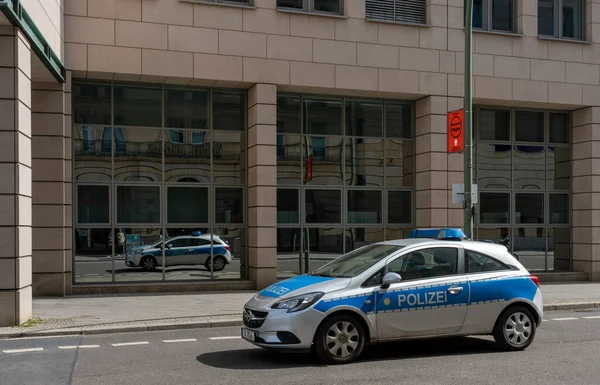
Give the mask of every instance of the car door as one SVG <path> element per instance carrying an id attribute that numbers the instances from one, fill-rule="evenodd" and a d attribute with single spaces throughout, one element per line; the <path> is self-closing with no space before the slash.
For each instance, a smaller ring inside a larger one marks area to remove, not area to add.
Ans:
<path id="1" fill-rule="evenodd" d="M 194 239 L 186 238 L 178 238 L 167 242 L 166 245 L 171 247 L 167 247 L 166 252 L 166 264 L 169 266 L 173 266 L 190 264 L 190 257 L 189 255 L 193 249 L 191 242 Z"/>
<path id="2" fill-rule="evenodd" d="M 380 340 L 417 336 L 431 336 L 457 333 L 462 329 L 466 315 L 469 296 L 469 288 L 464 271 L 464 250 L 461 246 L 445 246 L 427 247 L 412 251 L 389 260 L 384 271 L 398 273 L 403 280 L 377 292 L 376 305 L 376 317 L 378 336 Z"/>

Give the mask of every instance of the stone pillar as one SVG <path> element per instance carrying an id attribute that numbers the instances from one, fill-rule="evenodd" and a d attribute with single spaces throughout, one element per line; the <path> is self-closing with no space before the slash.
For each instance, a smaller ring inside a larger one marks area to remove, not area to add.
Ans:
<path id="1" fill-rule="evenodd" d="M 589 272 L 592 281 L 600 281 L 600 176 L 597 175 L 597 171 L 600 167 L 600 113 L 600 107 L 591 107 L 582 109 L 573 112 L 573 158 L 572 171 L 573 175 L 572 188 L 573 254 L 573 271 L 580 272 Z"/>
<path id="2" fill-rule="evenodd" d="M 32 257 L 32 214 L 31 129 L 31 53 L 29 43 L 21 31 L 14 27 L 0 28 L 0 95 L 0 317 L 0 326 L 20 325 L 32 318 L 32 290 L 31 285 Z"/>
<path id="3" fill-rule="evenodd" d="M 463 98 L 453 98 L 430 96 L 417 101 L 416 110 L 416 196 L 416 227 L 440 227 L 444 226 L 463 227 L 463 213 L 461 204 L 452 204 L 452 183 L 463 183 L 464 158 L 462 154 L 447 154 L 447 112 L 462 108 Z"/>
<path id="4" fill-rule="evenodd" d="M 276 104 L 277 90 L 275 85 L 257 84 L 249 90 L 248 115 L 248 192 L 249 278 L 256 283 L 256 288 L 261 289 L 276 281 L 277 256 L 276 217 L 276 207 L 277 203 L 276 184 L 277 165 L 276 152 Z"/>
<path id="5" fill-rule="evenodd" d="M 38 296 L 63 296 L 71 294 L 72 253 L 72 216 L 71 113 L 70 72 L 66 84 L 36 82 L 32 84 L 32 131 L 33 151 L 32 155 L 33 169 L 33 295 Z"/>

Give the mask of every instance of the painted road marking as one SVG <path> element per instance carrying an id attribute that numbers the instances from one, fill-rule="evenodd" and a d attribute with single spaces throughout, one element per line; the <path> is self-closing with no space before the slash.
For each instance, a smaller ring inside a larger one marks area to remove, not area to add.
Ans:
<path id="1" fill-rule="evenodd" d="M 572 320 L 576 320 L 579 318 L 567 317 L 565 318 L 554 318 L 551 320 L 558 321 L 565 321 Z"/>
<path id="2" fill-rule="evenodd" d="M 77 337 L 75 338 L 80 338 L 83 336 L 74 334 L 72 335 L 67 335 L 47 336 L 39 336 L 21 337 L 9 338 L 4 340 L 0 340 L 1 341 L 13 341 L 26 340 L 47 339 L 66 338 L 70 338 Z"/>
<path id="3" fill-rule="evenodd" d="M 174 343 L 191 342 L 197 342 L 197 339 L 193 338 L 189 338 L 191 339 L 183 339 L 167 340 L 163 340 L 164 343 Z"/>
<path id="4" fill-rule="evenodd" d="M 581 318 L 588 319 L 600 319 L 600 316 L 585 316 L 587 317 L 583 317 Z"/>
<path id="5" fill-rule="evenodd" d="M 20 353 L 33 352 L 42 351 L 45 349 L 43 348 L 28 348 L 24 349 L 13 349 L 3 350 L 3 353 L 9 354 Z"/>
<path id="6" fill-rule="evenodd" d="M 138 342 L 134 342 L 120 343 L 110 344 L 114 347 L 132 346 L 141 345 L 147 345 L 150 343 L 147 341 L 142 341 Z"/>
<path id="7" fill-rule="evenodd" d="M 210 340 L 228 340 L 237 339 L 241 339 L 241 336 L 223 336 L 221 337 L 209 337 Z"/>
<path id="8" fill-rule="evenodd" d="M 76 349 L 89 349 L 98 348 L 101 346 L 97 345 L 73 345 L 71 346 L 58 346 L 58 348 L 63 350 Z"/>

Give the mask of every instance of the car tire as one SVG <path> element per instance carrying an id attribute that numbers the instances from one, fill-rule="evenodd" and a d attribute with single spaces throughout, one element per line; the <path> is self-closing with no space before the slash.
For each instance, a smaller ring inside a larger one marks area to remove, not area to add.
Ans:
<path id="1" fill-rule="evenodd" d="M 346 364 L 351 362 L 358 358 L 362 352 L 365 342 L 365 332 L 361 324 L 355 317 L 348 315 L 339 315 L 328 319 L 320 325 L 316 333 L 314 348 L 317 355 L 321 360 L 328 364 Z"/>
<path id="2" fill-rule="evenodd" d="M 226 259 L 222 256 L 214 256 L 213 259 L 213 267 L 212 271 L 221 271 L 226 267 L 227 263 Z M 207 270 L 211 271 L 210 264 L 210 257 L 205 261 L 205 266 Z"/>
<path id="3" fill-rule="evenodd" d="M 494 329 L 493 336 L 497 345 L 501 350 L 508 351 L 518 351 L 525 350 L 533 341 L 535 337 L 537 328 L 534 318 L 530 310 L 522 306 L 512 306 L 505 310 L 499 317 Z"/>
<path id="4" fill-rule="evenodd" d="M 157 262 L 155 258 L 153 257 L 148 256 L 143 258 L 140 262 L 140 265 L 144 271 L 154 271 L 157 267 Z"/>

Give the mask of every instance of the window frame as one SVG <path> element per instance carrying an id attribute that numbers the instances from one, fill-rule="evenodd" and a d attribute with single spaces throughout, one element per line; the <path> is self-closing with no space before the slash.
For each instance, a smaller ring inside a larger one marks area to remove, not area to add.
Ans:
<path id="1" fill-rule="evenodd" d="M 247 8 L 254 8 L 254 0 L 246 0 L 246 4 L 235 1 L 227 0 L 179 0 L 184 2 L 205 4 L 216 5 Z"/>
<path id="2" fill-rule="evenodd" d="M 78 183 L 74 183 L 74 212 L 74 228 L 85 228 L 86 226 L 95 227 L 110 227 L 113 220 L 113 213 L 112 208 L 113 202 L 111 198 L 111 183 L 107 181 L 108 182 L 87 182 L 83 181 Z M 93 222 L 87 223 L 79 221 L 79 187 L 91 187 L 89 186 L 100 187 L 104 187 L 108 189 L 108 222 Z"/>
<path id="3" fill-rule="evenodd" d="M 328 12 L 315 10 L 314 4 L 315 0 L 300 0 L 302 3 L 302 8 L 294 8 L 282 6 L 278 5 L 279 1 L 277 0 L 276 5 L 276 9 L 279 11 L 289 12 L 308 13 L 327 16 L 345 16 L 344 1 L 342 0 L 337 0 L 339 8 L 339 12 Z"/>
<path id="4" fill-rule="evenodd" d="M 554 30 L 554 35 L 549 35 L 540 33 L 538 21 L 538 36 L 544 38 L 567 40 L 579 42 L 582 41 L 587 41 L 586 25 L 587 19 L 587 2 L 583 0 L 576 0 L 582 2 L 582 6 L 581 19 L 580 21 L 581 25 L 581 38 L 565 37 L 563 34 L 563 12 L 564 0 L 552 0 L 553 4 Z M 540 6 L 538 1 L 538 19 L 539 17 L 539 8 Z"/>
<path id="5" fill-rule="evenodd" d="M 493 23 L 492 2 L 495 0 L 482 0 L 482 27 L 478 27 L 472 26 L 473 31 L 481 31 L 499 33 L 516 34 L 518 33 L 517 22 L 518 10 L 517 3 L 520 0 L 513 1 L 511 13 L 513 18 L 512 28 L 510 30 L 498 29 L 493 29 Z M 464 10 L 463 13 L 463 18 L 464 24 L 466 27 L 466 8 L 463 3 Z M 473 23 L 473 18 L 470 22 Z"/>

